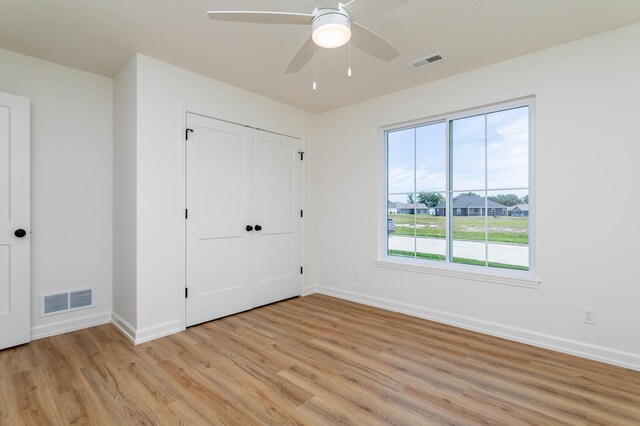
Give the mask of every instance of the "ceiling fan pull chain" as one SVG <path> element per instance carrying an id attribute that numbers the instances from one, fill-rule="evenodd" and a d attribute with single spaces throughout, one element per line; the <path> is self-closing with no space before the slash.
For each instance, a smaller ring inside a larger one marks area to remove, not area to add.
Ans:
<path id="1" fill-rule="evenodd" d="M 349 41 L 348 46 L 348 65 L 347 76 L 350 77 L 352 76 L 351 63 L 351 41 Z"/>
<path id="2" fill-rule="evenodd" d="M 313 62 L 313 90 L 317 90 L 316 77 L 316 49 L 314 49 Z"/>

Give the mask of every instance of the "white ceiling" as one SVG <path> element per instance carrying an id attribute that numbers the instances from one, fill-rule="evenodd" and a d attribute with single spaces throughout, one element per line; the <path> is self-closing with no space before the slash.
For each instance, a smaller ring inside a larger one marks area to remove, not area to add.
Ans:
<path id="1" fill-rule="evenodd" d="M 424 83 L 583 37 L 640 21 L 640 0 L 417 0 L 366 18 L 360 21 L 387 39 L 403 53 L 389 64 L 352 48 L 353 78 L 346 77 L 347 47 L 320 51 L 317 55 L 317 92 L 312 90 L 313 68 L 312 61 L 297 74 L 283 73 L 291 58 L 309 35 L 310 28 L 303 26 L 249 24 L 211 21 L 206 14 L 206 10 L 273 10 L 310 13 L 315 4 L 310 0 L 0 0 L 0 47 L 76 68 L 112 77 L 134 52 L 139 52 L 271 98 L 314 112 L 321 112 Z M 408 62 L 433 52 L 441 52 L 448 58 L 444 61 L 418 70 L 409 69 Z M 385 0 L 357 0 L 373 2 Z"/>

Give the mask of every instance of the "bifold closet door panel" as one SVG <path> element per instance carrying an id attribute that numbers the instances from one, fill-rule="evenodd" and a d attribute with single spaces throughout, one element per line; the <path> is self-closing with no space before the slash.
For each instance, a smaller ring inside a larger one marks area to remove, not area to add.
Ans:
<path id="1" fill-rule="evenodd" d="M 254 233 L 254 272 L 253 299 L 254 307 L 295 296 L 300 295 L 302 282 L 301 273 L 301 228 L 302 224 L 301 213 L 301 162 L 299 153 L 302 143 L 297 139 L 254 129 L 254 169 L 253 200 L 255 224 L 261 228 Z"/>
<path id="2" fill-rule="evenodd" d="M 252 308 L 253 261 L 252 257 L 253 233 L 245 228 L 253 223 L 253 152 L 252 129 L 214 119 L 188 113 L 186 126 L 192 130 L 186 143 L 186 205 L 188 216 L 186 223 L 186 284 L 188 291 L 186 302 L 186 326 L 196 324 Z"/>
<path id="3" fill-rule="evenodd" d="M 0 93 L 0 349 L 25 343 L 30 340 L 30 203 L 30 99 L 5 93 Z"/>

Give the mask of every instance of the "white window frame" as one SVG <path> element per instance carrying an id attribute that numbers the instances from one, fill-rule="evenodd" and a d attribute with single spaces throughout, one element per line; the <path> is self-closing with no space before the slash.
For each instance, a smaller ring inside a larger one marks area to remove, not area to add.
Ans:
<path id="1" fill-rule="evenodd" d="M 380 127 L 380 173 L 379 224 L 378 258 L 374 263 L 379 267 L 442 276 L 531 288 L 538 288 L 541 281 L 535 274 L 535 173 L 535 98 L 532 96 L 524 98 L 491 104 L 459 111 Z M 450 172 L 450 154 L 449 123 L 454 120 L 516 108 L 529 106 L 529 271 L 523 271 L 468 265 L 456 263 L 392 256 L 388 255 L 387 212 L 388 186 L 387 133 L 414 127 L 445 122 L 447 147 L 446 152 L 446 185 L 447 209 L 452 213 L 446 216 L 446 249 L 449 254 L 450 239 L 449 235 L 453 213 L 451 203 Z"/>

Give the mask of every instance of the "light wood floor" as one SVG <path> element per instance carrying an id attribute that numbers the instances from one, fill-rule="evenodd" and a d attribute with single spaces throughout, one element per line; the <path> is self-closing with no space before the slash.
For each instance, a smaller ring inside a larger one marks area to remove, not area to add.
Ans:
<path id="1" fill-rule="evenodd" d="M 466 424 L 604 424 L 609 425 L 640 424 L 640 373 L 491 337 L 319 295 L 290 300 L 197 326 L 175 335 L 134 347 L 110 324 L 41 340 L 16 348 L 0 351 L 0 424 L 119 424 L 338 424 Z"/>

